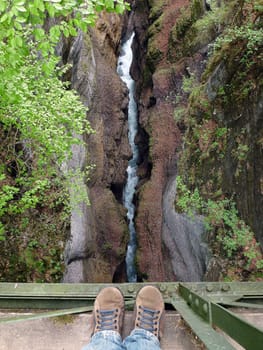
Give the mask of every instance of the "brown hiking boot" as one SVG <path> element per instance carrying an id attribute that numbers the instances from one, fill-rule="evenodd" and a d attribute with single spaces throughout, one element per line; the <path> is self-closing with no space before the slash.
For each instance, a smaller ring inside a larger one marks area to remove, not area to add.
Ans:
<path id="1" fill-rule="evenodd" d="M 105 330 L 111 330 L 116 332 L 121 333 L 123 321 L 124 311 L 124 299 L 122 294 L 118 288 L 112 287 L 106 287 L 100 291 L 96 298 L 94 305 L 94 309 L 93 313 L 94 317 L 94 333 Z"/>
<path id="2" fill-rule="evenodd" d="M 136 302 L 136 309 L 135 328 L 143 329 L 149 331 L 153 334 L 160 339 L 163 333 L 164 309 L 164 303 L 161 292 L 154 286 L 146 286 L 141 289 L 137 295 Z"/>

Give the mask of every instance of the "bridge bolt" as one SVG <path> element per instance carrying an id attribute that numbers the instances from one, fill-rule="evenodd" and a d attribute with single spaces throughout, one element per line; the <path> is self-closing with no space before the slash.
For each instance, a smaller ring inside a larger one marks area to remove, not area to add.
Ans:
<path id="1" fill-rule="evenodd" d="M 221 290 L 225 292 L 229 291 L 230 290 L 230 286 L 228 285 L 222 285 Z"/>
<path id="2" fill-rule="evenodd" d="M 208 292 L 212 292 L 213 290 L 213 286 L 212 285 L 208 285 L 207 284 L 206 289 Z"/>
<path id="3" fill-rule="evenodd" d="M 162 284 L 161 283 L 160 290 L 161 292 L 165 292 L 166 290 L 166 286 Z"/>
<path id="4" fill-rule="evenodd" d="M 128 292 L 131 293 L 135 292 L 134 291 L 134 288 L 131 284 L 128 288 Z"/>

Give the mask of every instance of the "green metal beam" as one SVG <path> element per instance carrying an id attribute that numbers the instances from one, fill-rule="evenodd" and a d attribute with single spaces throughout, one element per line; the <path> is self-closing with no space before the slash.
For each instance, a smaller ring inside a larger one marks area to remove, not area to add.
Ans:
<path id="1" fill-rule="evenodd" d="M 209 350 L 229 350 L 234 349 L 224 336 L 213 329 L 214 326 L 219 328 L 248 349 L 258 350 L 262 348 L 263 340 L 263 332 L 220 305 L 239 307 L 261 310 L 263 305 L 263 283 L 231 283 L 213 282 L 187 283 L 159 282 L 161 283 L 149 283 L 158 287 L 162 293 L 165 302 L 174 306 L 195 333 Z M 57 310 L 27 315 L 0 319 L 0 323 L 8 323 L 77 313 L 91 311 L 96 296 L 100 290 L 106 286 L 117 286 L 123 293 L 125 300 L 125 304 L 127 308 L 134 303 L 138 290 L 146 284 L 137 283 L 111 284 L 47 284 L 25 283 L 0 283 L 0 308 L 11 309 L 42 309 Z"/>
<path id="2" fill-rule="evenodd" d="M 3 308 L 7 309 L 10 308 L 20 309 L 24 308 L 39 309 L 60 309 L 82 307 L 92 305 L 99 291 L 106 286 L 117 286 L 114 284 L 66 284 L 62 283 L 60 284 L 16 283 L 0 283 L 0 309 Z M 135 300 L 137 293 L 142 286 L 142 283 L 125 283 L 117 285 L 122 292 L 126 300 L 124 301 Z M 165 298 L 177 290 L 179 283 L 151 283 L 151 285 L 155 285 L 162 291 L 164 298 Z"/>
<path id="3" fill-rule="evenodd" d="M 24 321 L 41 319 L 46 318 L 62 316 L 73 314 L 77 314 L 92 311 L 93 307 L 81 307 L 79 308 L 70 309 L 62 310 L 52 311 L 27 315 L 21 315 L 14 317 L 10 317 L 0 318 L 0 324 L 5 323 L 3 324 L 14 323 Z"/>
<path id="4" fill-rule="evenodd" d="M 205 296 L 204 293 L 200 294 L 194 291 L 184 284 L 179 284 L 179 294 L 196 314 L 211 325 L 219 328 L 248 350 L 261 350 L 263 342 L 263 331 L 255 327 L 251 324 L 242 319 L 230 311 L 214 302 L 209 294 Z M 243 303 L 234 303 L 239 306 Z M 220 300 L 225 299 L 221 295 Z M 256 291 L 258 299 L 258 291 Z"/>
<path id="5" fill-rule="evenodd" d="M 230 302 L 226 301 L 224 302 L 220 302 L 221 305 L 234 307 L 241 308 L 260 309 L 263 311 L 263 304 L 250 303 L 244 302 Z"/>
<path id="6" fill-rule="evenodd" d="M 219 305 L 211 303 L 211 307 L 212 323 L 218 327 L 239 343 L 243 347 L 248 350 L 262 350 L 263 346 L 263 332 L 251 324 L 240 318 L 235 314 Z"/>
<path id="7" fill-rule="evenodd" d="M 193 311 L 182 298 L 177 298 L 179 297 L 174 296 L 171 300 L 173 307 L 178 311 L 185 321 L 197 336 L 204 344 L 208 350 L 233 350 L 235 349 L 232 345 L 228 343 L 224 336 L 216 332 L 211 326 L 195 313 Z"/>

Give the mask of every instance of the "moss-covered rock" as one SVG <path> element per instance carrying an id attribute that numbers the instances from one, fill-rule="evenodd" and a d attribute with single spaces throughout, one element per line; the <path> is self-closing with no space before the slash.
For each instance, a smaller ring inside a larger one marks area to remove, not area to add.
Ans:
<path id="1" fill-rule="evenodd" d="M 235 201 L 241 218 L 249 225 L 254 232 L 257 240 L 263 246 L 262 223 L 259 218 L 263 216 L 262 189 L 262 173 L 263 169 L 262 156 L 262 125 L 263 121 L 262 98 L 263 78 L 260 63 L 262 56 L 263 34 L 257 21 L 253 20 L 259 16 L 258 9 L 249 7 L 241 8 L 239 2 L 234 0 L 219 8 L 212 8 L 212 11 L 193 21 L 188 8 L 184 11 L 181 20 L 174 26 L 170 36 L 169 59 L 173 62 L 195 55 L 197 51 L 207 54 L 209 49 L 208 64 L 203 66 L 203 74 L 199 75 L 191 69 L 187 71 L 184 79 L 188 79 L 189 84 L 182 87 L 189 96 L 183 119 L 186 125 L 184 148 L 179 157 L 179 172 L 184 178 L 191 190 L 198 188 L 203 198 L 217 200 L 228 197 Z M 249 267 L 250 272 L 245 275 L 257 276 L 257 269 L 253 264 Z M 212 249 L 216 249 L 215 254 L 224 256 L 224 252 L 212 245 Z M 244 264 L 243 258 L 238 261 L 240 265 Z M 233 271 L 227 267 L 226 261 L 225 271 Z M 257 258 L 261 255 L 259 249 Z M 195 73 L 195 80 L 191 80 Z"/>
<path id="2" fill-rule="evenodd" d="M 152 74 L 155 70 L 155 68 L 158 62 L 162 59 L 163 55 L 162 51 L 157 47 L 155 42 L 153 41 L 155 40 L 149 40 L 148 47 L 148 49 L 146 59 L 146 63 L 148 68 L 151 72 Z"/>
<path id="3" fill-rule="evenodd" d="M 164 6 L 164 1 L 158 0 L 159 1 L 153 0 L 151 1 L 149 1 L 150 11 L 149 15 L 149 19 L 150 23 L 152 23 L 157 20 L 162 15 Z"/>

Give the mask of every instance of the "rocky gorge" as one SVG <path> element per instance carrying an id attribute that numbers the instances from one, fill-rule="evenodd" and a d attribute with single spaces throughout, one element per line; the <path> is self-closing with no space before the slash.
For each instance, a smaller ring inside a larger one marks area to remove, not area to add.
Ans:
<path id="1" fill-rule="evenodd" d="M 88 111 L 87 115 L 94 132 L 81 137 L 85 144 L 72 146 L 72 157 L 64 166 L 64 171 L 84 170 L 88 167 L 88 176 L 80 176 L 79 181 L 90 202 L 81 202 L 71 211 L 68 226 L 61 229 L 65 235 L 58 239 L 63 256 L 57 257 L 65 265 L 62 281 L 71 283 L 86 282 L 118 283 L 127 281 L 126 251 L 129 240 L 129 224 L 123 200 L 123 193 L 127 179 L 127 169 L 132 153 L 128 138 L 128 113 L 129 91 L 117 72 L 117 64 L 123 42 L 134 32 L 132 47 L 133 53 L 130 75 L 135 82 L 134 95 L 138 112 L 138 132 L 134 140 L 139 152 L 137 163 L 138 182 L 134 196 L 134 224 L 137 239 L 135 261 L 138 282 L 165 281 L 192 281 L 230 279 L 260 279 L 263 275 L 263 229 L 262 225 L 263 207 L 263 144 L 262 47 L 262 10 L 258 1 L 224 0 L 130 0 L 131 10 L 122 15 L 100 12 L 96 25 L 85 32 L 80 31 L 76 37 L 63 38 L 57 47 L 57 52 L 64 64 L 71 64 L 64 77 L 77 92 Z M 190 215 L 177 204 L 182 193 L 187 207 L 196 206 Z M 225 233 L 232 225 L 237 211 L 234 234 Z M 183 193 L 178 177 L 182 178 L 189 192 Z M 229 211 L 219 212 L 220 203 L 225 203 Z M 213 216 L 209 223 L 205 219 L 213 208 Z M 233 238 L 239 245 L 229 248 Z M 211 206 L 204 211 L 204 200 Z M 74 191 L 70 190 L 70 195 L 73 201 Z"/>
<path id="2" fill-rule="evenodd" d="M 207 269 L 209 257 L 204 238 L 202 225 L 199 218 L 187 229 L 186 219 L 177 214 L 171 204 L 169 211 L 167 205 L 175 200 L 175 181 L 185 125 L 183 121 L 175 121 L 175 111 L 188 105 L 187 94 L 183 89 L 184 79 L 194 76 L 197 84 L 206 68 L 209 46 L 218 34 L 208 27 L 205 37 L 195 32 L 194 24 L 206 16 L 207 8 L 203 1 L 133 1 L 132 12 L 121 18 L 116 15 L 101 15 L 95 29 L 91 29 L 90 33 L 77 38 L 71 47 L 67 49 L 69 62 L 73 62 L 72 85 L 80 94 L 83 100 L 89 107 L 89 118 L 96 133 L 87 139 L 87 160 L 96 166 L 91 172 L 88 188 L 91 205 L 84 210 L 85 214 L 76 227 L 76 233 L 84 237 L 74 246 L 74 216 L 72 216 L 72 237 L 66 254 L 68 263 L 65 281 L 112 282 L 126 281 L 125 254 L 128 237 L 128 230 L 122 200 L 122 193 L 125 185 L 127 163 L 131 155 L 127 139 L 127 89 L 116 74 L 116 66 L 121 40 L 134 29 L 135 35 L 133 44 L 134 56 L 131 73 L 136 82 L 136 93 L 139 115 L 139 131 L 136 139 L 140 152 L 138 168 L 139 182 L 134 200 L 136 207 L 135 222 L 138 246 L 136 261 L 138 280 L 153 281 L 178 280 L 203 280 Z M 203 180 L 204 185 L 219 190 L 218 173 L 222 174 L 222 191 L 230 196 L 235 194 L 241 215 L 255 230 L 258 240 L 262 240 L 262 230 L 259 218 L 262 207 L 262 191 L 259 185 L 263 166 L 257 155 L 257 161 L 240 174 L 244 179 L 253 176 L 252 183 L 259 191 L 246 186 L 241 190 L 239 179 L 237 186 L 233 184 L 233 175 L 239 165 L 233 157 L 233 141 L 229 140 L 221 171 L 210 158 L 199 171 L 193 159 L 195 152 L 191 153 L 183 170 L 189 173 L 189 181 L 196 184 Z M 255 102 L 249 104 L 253 110 L 243 119 L 247 122 L 234 125 L 236 139 L 242 130 L 262 130 L 262 102 L 259 85 L 255 89 Z M 221 63 L 208 77 L 207 93 L 209 101 L 214 101 L 218 95 L 219 86 L 229 79 L 229 73 Z M 231 12 L 238 11 L 238 2 L 233 1 L 231 11 L 225 14 L 221 27 L 229 25 Z M 214 128 L 215 118 L 210 121 L 202 122 L 204 126 Z M 263 151 L 257 140 L 249 145 L 257 144 L 259 148 L 254 155 Z M 233 114 L 239 115 L 244 101 Z M 215 10 L 225 4 L 213 4 Z M 224 111 L 227 117 L 219 116 L 227 121 L 229 111 Z M 199 172 L 193 179 L 192 171 Z M 246 132 L 242 138 L 249 140 Z"/>

